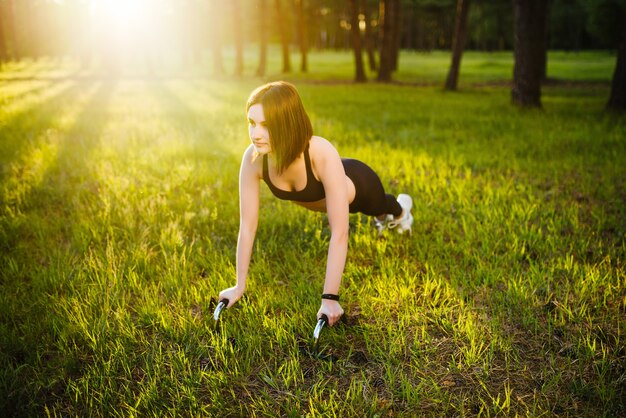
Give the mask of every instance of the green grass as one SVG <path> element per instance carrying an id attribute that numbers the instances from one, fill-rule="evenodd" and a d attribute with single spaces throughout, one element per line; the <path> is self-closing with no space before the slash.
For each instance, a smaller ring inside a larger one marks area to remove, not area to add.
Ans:
<path id="1" fill-rule="evenodd" d="M 308 55 L 309 67 L 307 73 L 300 73 L 300 54 L 291 52 L 292 74 L 281 74 L 282 68 L 281 53 L 277 46 L 271 45 L 269 49 L 266 74 L 266 79 L 284 79 L 296 82 L 305 81 L 332 83 L 351 81 L 354 77 L 354 57 L 350 51 L 311 50 Z M 550 50 L 547 70 L 549 78 L 577 83 L 605 83 L 612 78 L 616 58 L 614 52 L 597 51 L 564 52 Z M 513 53 L 509 51 L 488 53 L 468 51 L 462 57 L 459 85 L 465 87 L 485 84 L 502 84 L 511 80 L 513 72 Z M 190 66 L 190 59 L 179 55 L 159 59 L 142 56 L 127 57 L 124 72 L 127 77 L 139 77 L 152 76 L 185 78 L 204 77 L 213 72 L 211 58 L 206 51 L 199 63 Z M 67 58 L 59 58 L 5 64 L 4 71 L 0 73 L 0 81 L 12 79 L 80 77 L 87 78 L 108 73 L 98 66 L 98 61 L 84 66 Z M 434 85 L 444 85 L 451 59 L 450 53 L 445 51 L 417 52 L 402 51 L 399 68 L 393 77 L 397 82 Z M 247 78 L 257 73 L 258 51 L 253 45 L 244 50 L 244 74 Z M 234 66 L 234 50 L 226 47 L 223 52 L 226 73 L 232 73 Z M 365 68 L 368 79 L 375 80 L 377 75 L 366 64 Z M 152 62 L 151 66 L 146 65 L 148 61 Z"/>
<path id="2" fill-rule="evenodd" d="M 352 215 L 349 254 L 341 292 L 346 321 L 322 335 L 324 350 L 338 359 L 333 363 L 312 359 L 300 353 L 300 346 L 310 340 L 321 293 L 329 233 L 324 216 L 275 200 L 263 186 L 261 216 L 246 299 L 225 314 L 221 334 L 211 331 L 212 311 L 218 291 L 234 283 L 234 263 L 238 218 L 237 173 L 240 156 L 248 141 L 244 115 L 244 100 L 260 80 L 202 77 L 203 67 L 187 70 L 194 77 L 109 78 L 49 61 L 7 65 L 0 77 L 0 409 L 17 416 L 225 416 L 515 416 L 616 416 L 626 414 L 626 300 L 625 279 L 626 119 L 603 112 L 614 59 L 601 53 L 553 54 L 554 78 L 583 82 L 543 87 L 543 111 L 511 108 L 510 90 L 499 83 L 510 76 L 510 54 L 467 54 L 468 74 L 459 93 L 443 93 L 441 87 L 311 82 L 306 77 L 331 81 L 351 79 L 349 53 L 317 54 L 311 61 L 313 76 L 293 75 L 318 134 L 334 142 L 342 155 L 363 159 L 377 170 L 389 192 L 413 194 L 415 223 L 412 237 L 389 233 L 379 239 L 366 217 Z M 445 78 L 446 54 L 403 54 L 399 79 L 417 83 Z M 424 77 L 411 65 L 423 61 Z"/>

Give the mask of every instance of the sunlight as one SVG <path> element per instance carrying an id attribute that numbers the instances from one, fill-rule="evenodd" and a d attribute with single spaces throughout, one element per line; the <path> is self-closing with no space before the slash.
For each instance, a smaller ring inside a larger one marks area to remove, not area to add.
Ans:
<path id="1" fill-rule="evenodd" d="M 125 57 L 131 57 L 139 53 L 147 53 L 157 47 L 162 36 L 162 32 L 159 27 L 159 18 L 166 10 L 164 1 L 136 0 L 91 0 L 91 15 L 94 31 L 94 39 L 99 48 L 110 56 Z"/>
<path id="2" fill-rule="evenodd" d="M 132 28 L 139 29 L 136 25 L 141 23 L 142 17 L 148 9 L 146 0 L 92 0 L 92 15 L 103 20 L 108 20 L 116 25 L 128 30 Z"/>

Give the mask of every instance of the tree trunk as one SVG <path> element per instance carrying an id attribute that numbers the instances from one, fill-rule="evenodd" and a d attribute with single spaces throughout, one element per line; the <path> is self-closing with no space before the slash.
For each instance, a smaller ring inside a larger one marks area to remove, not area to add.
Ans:
<path id="1" fill-rule="evenodd" d="M 5 16 L 6 30 L 5 34 L 7 35 L 6 42 L 7 51 L 8 50 L 10 45 L 10 58 L 17 61 L 21 60 L 21 54 L 17 40 L 16 28 L 15 21 L 15 9 L 13 0 L 6 0 L 6 4 L 4 6 Z"/>
<path id="2" fill-rule="evenodd" d="M 388 82 L 391 81 L 391 77 L 393 70 L 393 23 L 395 19 L 393 15 L 394 7 L 394 0 L 380 0 L 379 8 L 379 22 L 380 42 L 380 63 L 378 75 L 378 81 Z"/>
<path id="3" fill-rule="evenodd" d="M 199 20 L 200 15 L 199 4 L 194 2 L 186 2 L 181 4 L 181 20 L 187 23 L 184 32 L 184 43 L 188 48 L 188 54 L 186 57 L 192 64 L 197 65 L 201 60 L 200 29 L 204 22 Z M 151 65 L 148 53 L 150 47 L 149 43 L 144 32 L 140 37 L 140 44 L 138 52 L 140 51 L 146 64 L 150 69 Z"/>
<path id="4" fill-rule="evenodd" d="M 211 17 L 210 15 L 212 31 L 211 32 L 211 45 L 213 61 L 213 70 L 215 75 L 220 75 L 224 74 L 224 69 L 222 56 L 221 27 L 220 23 L 222 18 L 221 0 L 211 0 Z"/>
<path id="5" fill-rule="evenodd" d="M 401 38 L 402 21 L 401 8 L 401 0 L 393 0 L 392 3 L 393 12 L 392 21 L 392 51 L 391 55 L 392 63 L 392 71 L 396 71 L 398 67 L 399 54 Z"/>
<path id="6" fill-rule="evenodd" d="M 470 5 L 470 0 L 457 0 L 455 31 L 452 43 L 452 60 L 446 82 L 445 89 L 453 91 L 457 90 L 459 72 L 462 55 L 466 39 L 467 31 L 467 18 Z"/>
<path id="7" fill-rule="evenodd" d="M 542 82 L 546 81 L 548 76 L 547 74 L 548 52 L 548 26 L 551 0 L 545 0 L 545 10 L 543 16 L 544 22 L 542 27 L 543 31 L 543 47 L 541 53 L 539 57 L 540 61 L 541 77 Z"/>
<path id="8" fill-rule="evenodd" d="M 350 6 L 351 25 L 352 45 L 355 57 L 355 82 L 363 82 L 367 81 L 364 69 L 361 45 L 361 37 L 359 23 L 359 9 L 358 0 L 349 0 Z"/>
<path id="9" fill-rule="evenodd" d="M 234 74 L 237 76 L 241 76 L 243 73 L 244 64 L 243 59 L 243 28 L 241 16 L 241 0 L 231 0 L 232 5 L 232 9 L 233 27 L 234 33 L 233 35 L 235 47 L 235 65 Z"/>
<path id="10" fill-rule="evenodd" d="M 622 21 L 623 29 L 620 43 L 618 49 L 616 64 L 613 76 L 610 97 L 607 105 L 607 109 L 622 112 L 626 111 L 626 22 Z"/>
<path id="11" fill-rule="evenodd" d="M 259 0 L 258 4 L 259 6 L 259 43 L 260 48 L 259 53 L 259 62 L 257 70 L 256 75 L 262 78 L 265 74 L 267 63 L 267 5 L 266 0 Z"/>
<path id="12" fill-rule="evenodd" d="M 308 72 L 308 61 L 307 57 L 308 49 L 308 43 L 307 22 L 305 22 L 304 0 L 296 0 L 298 23 L 298 39 L 300 48 L 301 56 L 301 72 Z"/>
<path id="13" fill-rule="evenodd" d="M 545 14 L 547 10 L 545 0 L 513 0 L 514 20 L 514 55 L 515 59 L 513 75 L 512 100 L 513 104 L 524 107 L 541 107 L 542 56 L 545 52 L 545 30 L 546 21 Z"/>
<path id="14" fill-rule="evenodd" d="M 282 72 L 287 73 L 291 72 L 291 67 L 289 49 L 288 28 L 288 24 L 286 21 L 285 16 L 282 9 L 280 0 L 275 0 L 276 20 L 278 26 L 282 49 L 283 65 Z"/>
<path id="15" fill-rule="evenodd" d="M 365 35 L 364 40 L 365 48 L 367 52 L 369 67 L 371 71 L 376 71 L 377 67 L 374 49 L 374 40 L 372 31 L 370 21 L 369 9 L 367 0 L 361 0 L 361 9 L 363 13 L 365 21 Z"/>
<path id="16" fill-rule="evenodd" d="M 3 20 L 4 10 L 2 2 L 0 2 L 0 65 L 8 60 L 8 55 L 7 44 L 5 40 Z"/>

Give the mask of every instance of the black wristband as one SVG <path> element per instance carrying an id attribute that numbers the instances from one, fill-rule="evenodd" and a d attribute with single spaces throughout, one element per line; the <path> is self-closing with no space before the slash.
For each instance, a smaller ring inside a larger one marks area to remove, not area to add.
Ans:
<path id="1" fill-rule="evenodd" d="M 339 301 L 340 298 L 339 295 L 331 294 L 322 294 L 321 298 L 324 299 L 330 300 Z"/>

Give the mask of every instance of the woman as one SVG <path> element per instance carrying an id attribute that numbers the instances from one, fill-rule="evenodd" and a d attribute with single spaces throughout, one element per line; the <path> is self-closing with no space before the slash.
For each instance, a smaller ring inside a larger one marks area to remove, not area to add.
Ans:
<path id="1" fill-rule="evenodd" d="M 374 171 L 362 162 L 350 159 L 342 159 L 332 144 L 320 136 L 314 136 L 311 123 L 295 87 L 287 82 L 280 81 L 263 85 L 252 92 L 246 106 L 251 144 L 244 153 L 241 164 L 239 182 L 240 206 L 240 226 L 238 238 L 236 267 L 237 285 L 220 292 L 219 299 L 229 299 L 228 308 L 240 299 L 244 292 L 258 221 L 260 180 L 264 181 L 274 195 L 280 199 L 289 200 L 310 210 L 326 212 L 331 232 L 323 294 L 318 316 L 326 315 L 331 326 L 343 315 L 338 296 L 348 248 L 349 213 L 359 212 L 376 217 L 376 223 L 380 232 L 385 228 L 396 228 L 399 233 L 410 231 L 413 220 L 411 213 L 412 203 L 410 196 L 401 193 L 397 200 L 391 195 L 385 194 L 381 181 Z"/>

